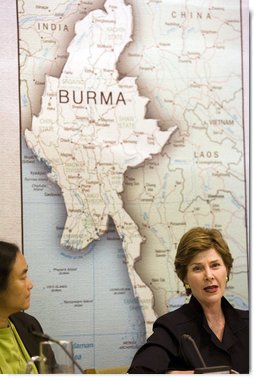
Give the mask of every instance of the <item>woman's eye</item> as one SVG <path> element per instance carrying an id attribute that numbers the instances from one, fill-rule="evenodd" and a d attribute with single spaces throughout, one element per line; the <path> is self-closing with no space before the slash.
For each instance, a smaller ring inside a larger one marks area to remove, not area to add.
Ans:
<path id="1" fill-rule="evenodd" d="M 212 264 L 212 266 L 210 267 L 215 268 L 221 266 L 219 265 L 221 264 L 217 262 L 217 263 Z"/>
<path id="2" fill-rule="evenodd" d="M 193 269 L 194 272 L 198 272 L 201 271 L 201 267 L 199 266 L 195 266 Z"/>

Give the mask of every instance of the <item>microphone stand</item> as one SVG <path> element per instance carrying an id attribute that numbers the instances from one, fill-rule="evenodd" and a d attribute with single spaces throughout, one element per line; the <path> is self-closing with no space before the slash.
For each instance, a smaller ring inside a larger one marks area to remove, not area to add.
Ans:
<path id="1" fill-rule="evenodd" d="M 187 334 L 183 334 L 182 336 L 182 340 L 190 343 L 193 349 L 194 349 L 199 360 L 199 363 L 201 363 L 201 367 L 205 368 L 207 367 L 201 354 L 195 342 L 191 336 Z"/>
<path id="2" fill-rule="evenodd" d="M 213 373 L 220 374 L 218 373 L 230 374 L 231 372 L 231 367 L 226 365 L 218 366 L 207 366 L 194 340 L 191 336 L 187 334 L 183 334 L 181 338 L 182 340 L 182 349 L 184 354 L 184 358 L 186 361 L 186 357 L 189 363 L 193 365 L 194 369 L 194 374 L 205 374 L 205 373 L 209 374 Z M 187 349 L 186 343 L 190 345 L 195 353 L 196 354 L 194 358 L 192 354 L 191 357 L 188 353 L 189 349 Z M 184 352 L 184 348 L 185 346 L 185 350 Z"/>
<path id="3" fill-rule="evenodd" d="M 36 331 L 32 331 L 31 333 L 37 337 L 38 337 L 46 341 L 50 341 L 55 343 L 59 345 L 77 368 L 78 368 L 81 373 L 84 374 L 84 370 L 82 368 L 76 361 L 66 348 L 61 344 L 59 340 L 54 339 L 49 336 L 49 335 L 41 333 Z"/>

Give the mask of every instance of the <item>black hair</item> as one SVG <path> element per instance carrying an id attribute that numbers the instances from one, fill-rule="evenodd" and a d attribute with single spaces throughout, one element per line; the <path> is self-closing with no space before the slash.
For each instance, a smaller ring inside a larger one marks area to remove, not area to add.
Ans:
<path id="1" fill-rule="evenodd" d="M 11 271 L 16 259 L 17 254 L 20 250 L 17 245 L 3 241 L 0 241 L 0 292 L 5 290 L 7 288 L 8 284 L 8 279 Z"/>

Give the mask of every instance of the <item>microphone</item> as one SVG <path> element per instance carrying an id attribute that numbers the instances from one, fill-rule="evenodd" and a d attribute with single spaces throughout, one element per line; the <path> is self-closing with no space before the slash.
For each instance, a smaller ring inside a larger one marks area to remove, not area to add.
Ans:
<path id="1" fill-rule="evenodd" d="M 82 368 L 65 347 L 65 346 L 62 345 L 59 340 L 54 339 L 48 335 L 44 333 L 39 332 L 34 330 L 32 330 L 31 333 L 35 336 L 41 339 L 46 341 L 50 341 L 55 343 L 59 345 L 77 368 L 78 368 L 81 373 L 84 374 L 84 370 Z"/>
<path id="2" fill-rule="evenodd" d="M 207 367 L 199 350 L 194 340 L 191 336 L 187 334 L 183 334 L 181 338 L 182 342 L 182 349 L 185 360 L 186 358 L 193 366 L 194 367 Z M 187 347 L 191 345 L 191 349 Z"/>
<path id="3" fill-rule="evenodd" d="M 194 340 L 191 336 L 187 334 L 183 334 L 181 338 L 181 348 L 183 356 L 185 360 L 186 361 L 194 367 L 194 374 L 217 373 L 231 374 L 231 367 L 226 365 L 218 366 L 207 366 Z"/>

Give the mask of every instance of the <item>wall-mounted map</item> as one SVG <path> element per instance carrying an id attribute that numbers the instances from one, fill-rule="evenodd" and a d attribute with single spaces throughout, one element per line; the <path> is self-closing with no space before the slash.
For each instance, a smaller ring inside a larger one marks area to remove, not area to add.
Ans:
<path id="1" fill-rule="evenodd" d="M 178 307 L 186 301 L 184 291 L 174 272 L 174 258 L 178 241 L 184 232 L 194 226 L 214 227 L 221 230 L 231 249 L 234 259 L 234 267 L 226 296 L 236 306 L 243 309 L 248 307 L 245 143 L 242 10 L 240 0 L 224 2 L 217 0 L 206 1 L 136 0 L 79 1 L 63 0 L 18 0 L 22 144 L 23 212 L 24 247 L 34 284 L 31 312 L 40 320 L 46 332 L 57 338 L 73 339 L 76 359 L 85 367 L 100 367 L 118 364 L 128 365 L 137 349 L 152 332 L 152 324 L 158 316 Z"/>

